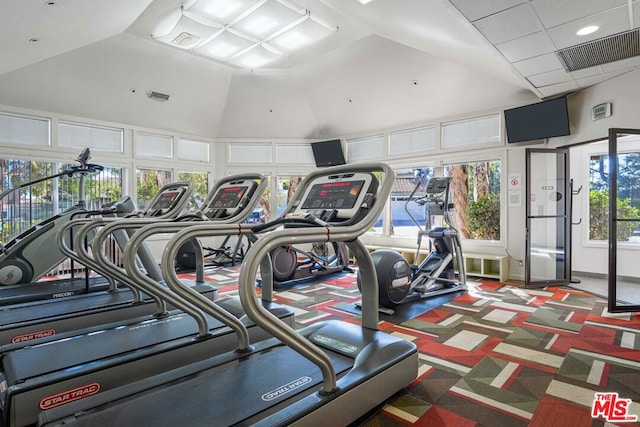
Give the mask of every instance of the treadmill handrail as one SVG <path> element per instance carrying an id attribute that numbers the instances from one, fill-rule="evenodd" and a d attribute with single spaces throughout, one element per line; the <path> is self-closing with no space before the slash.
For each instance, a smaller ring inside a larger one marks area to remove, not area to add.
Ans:
<path id="1" fill-rule="evenodd" d="M 258 185 L 254 191 L 251 198 L 247 201 L 243 199 L 240 203 L 244 203 L 245 206 L 255 206 L 264 192 L 268 184 L 267 178 L 263 174 L 248 173 L 243 174 L 231 175 L 219 180 L 208 194 L 201 206 L 201 210 L 205 208 L 213 197 L 217 194 L 219 188 L 227 182 L 246 180 L 258 181 Z M 151 223 L 155 225 L 159 223 L 158 219 L 164 219 L 161 217 L 154 217 L 152 218 L 142 218 L 131 220 L 127 220 L 126 224 L 124 223 L 113 224 L 106 227 L 108 231 L 102 231 L 113 233 L 119 230 L 136 228 L 130 225 L 135 224 L 141 228 Z M 202 252 L 202 248 L 199 244 L 194 246 L 196 252 L 196 282 L 204 282 L 204 257 Z M 215 223 L 231 223 L 236 224 L 245 220 L 251 213 L 252 209 L 242 209 L 238 214 L 225 218 L 216 218 Z M 147 238 L 156 233 L 165 233 L 179 230 L 185 227 L 185 222 L 171 222 L 173 225 L 166 231 L 158 231 L 147 235 Z M 135 248 L 139 248 L 143 242 L 141 241 Z M 167 221 L 173 221 L 172 218 Z M 164 220 L 160 223 L 164 224 Z M 137 254 L 139 249 L 136 249 Z M 104 260 L 107 260 L 105 256 Z"/>
<path id="2" fill-rule="evenodd" d="M 56 242 L 62 253 L 72 259 L 101 274 L 110 284 L 109 289 L 113 291 L 117 288 L 116 282 L 113 278 L 104 275 L 101 269 L 97 269 L 93 268 L 97 265 L 91 258 L 84 258 L 79 253 L 68 246 L 65 236 L 68 231 L 72 231 L 76 227 L 80 227 L 90 222 L 96 218 L 77 218 L 71 220 L 62 226 L 58 232 L 56 238 Z M 137 289 L 133 288 L 131 289 L 134 294 L 134 300 L 137 301 L 140 299 L 140 295 Z"/>
<path id="3" fill-rule="evenodd" d="M 137 219 L 146 218 L 156 220 L 168 219 L 177 215 L 182 212 L 189 200 L 189 196 L 193 193 L 196 187 L 192 183 L 184 181 L 177 181 L 162 186 L 151 202 L 149 208 L 153 206 L 156 202 L 166 191 L 180 188 L 185 189 L 175 204 L 162 215 L 151 217 L 138 217 Z M 147 249 L 139 254 L 141 262 L 143 262 L 148 270 L 148 273 L 156 279 L 161 281 L 161 273 L 153 260 L 149 250 Z M 79 247 L 77 242 L 83 242 L 87 234 L 94 228 L 104 224 L 106 222 L 93 222 L 94 226 L 83 229 L 84 235 L 78 236 L 74 241 L 75 247 Z M 84 251 L 78 254 L 81 258 L 85 258 L 92 262 L 91 257 Z M 118 221 L 123 218 L 118 217 L 112 218 L 108 221 Z M 141 214 L 143 215 L 149 212 L 148 208 Z M 68 231 L 68 227 L 63 227 L 64 232 Z M 98 271 L 104 275 L 104 272 Z M 59 242 L 64 240 L 58 239 Z M 132 217 L 126 217 L 129 219 Z"/>
<path id="4" fill-rule="evenodd" d="M 112 284 L 111 290 L 115 290 L 115 284 L 110 276 L 107 275 L 100 266 L 97 267 L 96 260 L 90 256 L 86 250 L 79 250 L 76 252 L 67 246 L 64 236 L 73 226 L 87 223 L 87 221 L 94 225 L 81 228 L 73 242 L 75 248 L 82 248 L 84 245 L 85 238 L 93 229 L 106 223 L 103 218 L 86 218 L 74 219 L 63 225 L 56 236 L 57 243 L 62 253 L 81 263 L 91 267 L 97 272 L 106 277 Z M 153 217 L 153 220 L 166 219 L 176 215 L 181 212 L 189 201 L 189 197 L 195 189 L 193 183 L 182 181 L 167 184 L 161 187 L 149 206 L 151 207 L 165 191 L 175 188 L 184 188 L 184 191 L 176 204 L 169 210 L 162 215 Z M 160 269 L 153 265 L 148 265 L 152 263 L 152 256 L 147 248 L 146 253 L 140 253 L 140 260 L 147 265 L 148 268 L 155 268 L 155 271 L 149 271 L 150 274 L 160 281 L 161 278 Z M 130 287 L 134 293 L 134 301 L 138 302 L 141 298 L 140 294 L 135 287 L 131 286 L 129 281 L 122 282 Z M 110 217 L 107 222 L 118 221 L 123 218 L 117 217 Z M 160 300 L 155 300 L 160 308 Z M 112 271 L 111 269 L 107 267 L 108 271 Z M 146 213 L 148 209 L 144 211 Z"/>
<path id="5" fill-rule="evenodd" d="M 313 172 L 306 176 L 300 186 L 303 190 L 318 177 L 330 174 L 379 171 L 383 173 L 383 178 L 371 206 L 361 220 L 350 225 L 330 227 L 315 229 L 311 227 L 281 230 L 276 230 L 269 233 L 269 238 L 260 239 L 248 250 L 238 280 L 240 298 L 247 315 L 257 324 L 318 366 L 323 374 L 323 389 L 325 393 L 332 393 L 336 388 L 336 375 L 332 363 L 325 352 L 305 338 L 300 335 L 292 328 L 277 319 L 261 306 L 256 303 L 256 292 L 251 278 L 255 277 L 260 260 L 272 249 L 283 244 L 312 243 L 326 236 L 326 241 L 353 241 L 370 228 L 377 220 L 391 191 L 394 178 L 393 170 L 387 165 L 381 163 L 344 165 Z M 356 261 L 362 261 L 365 269 L 371 269 L 367 275 L 372 279 L 370 283 L 362 282 L 363 304 L 363 327 L 377 329 L 377 321 L 373 324 L 364 324 L 377 317 L 378 306 L 367 306 L 372 299 L 370 295 L 363 297 L 365 293 L 378 293 L 376 274 L 368 252 L 357 249 L 355 255 L 361 257 Z M 359 249 L 359 245 L 352 244 L 354 248 Z M 374 310 L 375 316 L 369 312 Z M 298 194 L 303 194 L 299 189 Z"/>
<path id="6" fill-rule="evenodd" d="M 105 263 L 98 257 L 97 246 L 93 247 L 100 233 L 97 233 L 90 245 L 93 250 L 93 256 L 89 254 L 87 248 L 84 244 L 85 237 L 91 229 L 119 220 L 115 218 L 96 218 L 83 226 L 79 229 L 74 239 L 74 245 L 77 249 L 80 260 L 88 266 L 106 277 L 110 277 L 127 286 L 132 289 L 136 298 L 131 303 L 136 303 L 142 300 L 141 293 L 144 289 L 139 286 L 121 270 L 116 268 L 109 263 Z M 158 297 L 151 295 L 157 307 L 157 314 L 165 313 L 166 309 L 164 302 Z M 101 246 L 103 241 L 100 241 Z"/>
<path id="7" fill-rule="evenodd" d="M 194 305 L 180 298 L 168 288 L 144 274 L 145 280 L 135 280 L 130 277 L 126 269 L 118 267 L 110 263 L 102 250 L 104 241 L 114 228 L 138 228 L 142 225 L 153 223 L 153 219 L 149 218 L 144 218 L 133 221 L 126 221 L 116 222 L 106 225 L 95 237 L 92 245 L 95 255 L 96 261 L 112 274 L 117 276 L 119 280 L 124 280 L 140 288 L 146 293 L 161 303 L 162 309 L 157 311 L 156 315 L 160 316 L 166 313 L 166 302 L 170 303 L 192 317 L 197 322 L 200 333 L 204 335 L 208 334 L 209 326 L 206 318 L 202 312 Z M 125 248 L 125 253 L 131 245 L 131 239 Z M 134 264 L 136 262 L 134 252 Z"/>
<path id="8" fill-rule="evenodd" d="M 197 292 L 194 292 L 174 275 L 164 273 L 163 277 L 167 285 L 174 292 L 202 310 L 210 314 L 231 328 L 238 335 L 238 346 L 237 350 L 242 352 L 249 350 L 249 337 L 245 326 L 239 319 L 201 295 Z M 217 218 L 210 223 L 221 225 L 225 236 L 235 234 L 237 230 L 237 225 L 248 217 L 264 192 L 269 182 L 264 175 L 251 173 L 228 176 L 218 181 L 200 208 L 204 209 L 217 194 L 219 188 L 228 182 L 250 180 L 259 182 L 249 199 L 243 198 L 239 204 L 243 207 L 237 214 L 224 218 Z M 138 230 L 131 238 L 125 249 L 123 259 L 126 271 L 137 280 L 146 282 L 150 286 L 154 286 L 140 270 L 135 260 L 135 255 L 140 245 L 152 235 L 162 233 L 176 233 L 185 228 L 185 222 L 156 223 L 155 220 L 153 224 L 149 224 Z M 199 263 L 197 267 L 198 280 L 204 281 L 203 264 Z M 170 267 L 175 274 L 173 261 L 162 261 L 162 265 Z M 271 271 L 270 259 L 263 267 L 267 273 Z M 265 292 L 263 299 L 271 301 L 271 293 Z M 203 336 L 209 332 L 201 329 L 198 336 Z M 109 229 L 116 229 L 123 226 L 109 225 Z M 196 260 L 202 259 L 202 254 L 196 254 Z M 195 245 L 195 248 L 201 250 L 200 245 Z"/>
<path id="9" fill-rule="evenodd" d="M 151 221 L 143 219 L 116 223 L 105 226 L 94 240 L 98 246 L 94 251 L 102 264 L 108 263 L 108 259 L 104 256 L 100 242 L 109 234 L 121 229 L 139 228 L 131 237 L 123 252 L 124 272 L 133 277 L 135 282 L 144 286 L 148 293 L 170 302 L 180 308 L 184 306 L 184 311 L 193 316 L 199 327 L 199 337 L 209 335 L 206 319 L 202 313 L 202 307 L 209 307 L 207 299 L 198 292 L 194 292 L 194 298 L 187 303 L 180 299 L 175 299 L 174 293 L 179 294 L 181 287 L 176 293 L 175 286 L 169 288 L 175 293 L 167 292 L 166 288 L 142 273 L 136 260 L 136 256 L 141 245 L 153 234 L 179 231 L 185 227 L 185 222 L 158 222 L 156 217 Z M 253 205 L 257 205 L 269 182 L 264 175 L 251 173 L 228 176 L 218 181 L 201 207 L 205 208 L 221 186 L 229 182 L 246 180 L 259 181 L 249 200 L 243 199 L 239 202 L 243 206 L 252 208 L 241 209 L 237 215 L 233 215 L 226 218 L 217 218 L 214 222 L 234 224 L 243 221 L 251 214 Z M 218 311 L 218 317 L 227 319 L 226 324 L 239 334 L 240 338 L 239 350 L 244 351 L 248 348 L 248 335 L 242 323 L 234 316 L 216 306 L 211 310 Z M 204 269 L 202 249 L 200 245 L 195 245 L 195 249 L 200 252 L 196 254 L 197 263 L 196 276 L 196 281 L 204 283 Z M 172 260 L 168 265 L 174 265 Z"/>
<path id="10" fill-rule="evenodd" d="M 107 225 L 101 224 L 98 225 L 104 225 L 103 229 L 99 231 L 94 239 L 95 243 L 98 234 L 103 233 L 100 240 L 101 244 L 105 240 L 109 234 L 114 234 L 126 230 L 139 229 L 150 224 L 160 224 L 169 223 L 180 224 L 184 227 L 185 222 L 173 222 L 176 220 L 169 218 L 163 219 L 143 217 L 144 218 L 129 218 L 124 221 L 109 221 Z M 117 268 L 124 272 L 125 270 L 118 267 L 111 263 L 102 250 L 99 252 L 96 251 L 96 256 L 100 253 L 101 257 L 100 262 L 109 266 L 111 272 L 113 268 Z M 196 271 L 196 281 L 200 282 L 204 282 L 204 266 L 201 262 Z M 142 249 L 140 244 L 137 249 L 136 255 L 138 255 Z M 158 280 L 162 280 L 161 272 L 159 277 L 152 277 Z M 196 247 L 195 249 L 201 252 L 202 248 Z M 122 249 L 123 254 L 126 247 Z M 131 238 L 129 235 L 129 242 Z"/>
<path id="11" fill-rule="evenodd" d="M 312 172 L 302 181 L 294 198 L 287 207 L 292 210 L 299 203 L 305 188 L 317 177 L 342 173 L 379 171 L 383 173 L 383 178 L 371 206 L 364 217 L 356 223 L 344 226 L 277 229 L 272 231 L 268 231 L 249 248 L 242 265 L 238 282 L 242 305 L 251 320 L 318 366 L 323 374 L 323 388 L 328 394 L 336 389 L 336 375 L 328 356 L 315 345 L 271 314 L 259 303 L 255 289 L 255 279 L 258 267 L 268 255 L 271 249 L 284 244 L 311 243 L 323 240 L 330 241 L 344 241 L 355 250 L 355 255 L 366 271 L 364 278 L 370 280 L 363 283 L 363 327 L 376 330 L 378 323 L 378 287 L 375 270 L 369 254 L 362 243 L 357 239 L 376 222 L 391 191 L 393 183 L 393 171 L 388 165 L 380 163 L 370 164 L 361 164 L 340 166 Z M 217 224 L 199 224 L 180 231 L 169 242 L 165 248 L 162 259 L 163 277 L 167 278 L 177 274 L 166 266 L 175 256 L 179 247 L 186 241 L 194 237 L 215 236 L 223 235 L 224 230 Z M 248 233 L 252 227 L 241 225 L 237 229 L 238 234 Z"/>
<path id="12" fill-rule="evenodd" d="M 180 300 L 196 307 L 201 314 L 203 310 L 231 328 L 238 337 L 238 351 L 244 352 L 249 350 L 249 336 L 245 326 L 240 320 L 198 292 L 183 283 L 176 275 L 167 274 L 167 270 L 175 271 L 173 261 L 167 261 L 163 259 L 161 263 L 164 281 L 169 288 Z M 168 223 L 150 224 L 137 231 L 131 238 L 124 251 L 123 260 L 126 272 L 136 280 L 147 283 L 154 290 L 159 291 L 159 284 L 153 282 L 141 272 L 135 260 L 135 255 L 138 247 L 150 236 L 159 233 L 174 233 L 185 228 L 185 223 L 175 223 Z M 237 229 L 237 225 L 231 224 L 220 224 L 220 229 L 232 232 Z M 208 329 L 199 323 L 200 329 L 197 337 L 201 338 L 209 334 Z"/>

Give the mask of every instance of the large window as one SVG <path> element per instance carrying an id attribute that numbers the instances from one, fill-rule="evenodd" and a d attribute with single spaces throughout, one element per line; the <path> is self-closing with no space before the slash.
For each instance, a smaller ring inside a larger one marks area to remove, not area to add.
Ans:
<path id="1" fill-rule="evenodd" d="M 13 159 L 0 159 L 0 191 L 8 191 L 0 202 L 1 214 L 1 233 L 0 240 L 5 243 L 32 226 L 66 210 L 79 202 L 80 176 L 76 174 L 71 176 L 66 175 L 18 188 L 21 186 L 37 180 L 42 179 L 66 170 L 76 165 Z M 97 209 L 103 205 L 117 200 L 122 194 L 122 170 L 118 168 L 105 167 L 102 171 L 86 175 L 84 180 L 85 202 L 88 209 Z"/>
<path id="2" fill-rule="evenodd" d="M 608 183 L 609 155 L 591 155 L 589 165 L 589 240 L 608 240 L 609 199 L 610 197 Z M 640 152 L 618 153 L 617 202 L 618 210 L 617 214 L 619 219 L 640 217 Z M 634 244 L 640 244 L 640 232 L 636 222 L 631 221 L 627 222 L 619 222 L 617 227 L 618 241 Z"/>
<path id="3" fill-rule="evenodd" d="M 137 208 L 140 210 L 144 210 L 157 194 L 162 187 L 170 183 L 172 179 L 172 175 L 171 170 L 155 169 L 143 169 L 145 168 L 136 170 L 136 180 Z"/>
<path id="4" fill-rule="evenodd" d="M 454 226 L 458 229 L 462 238 L 482 240 L 500 240 L 500 181 L 501 165 L 499 159 L 466 163 L 450 164 L 445 166 L 445 175 L 452 178 L 451 187 L 452 191 L 451 196 L 455 211 L 454 218 L 455 222 Z"/>
<path id="5" fill-rule="evenodd" d="M 284 211 L 287 205 L 297 190 L 304 177 L 303 175 L 288 175 L 286 176 L 278 176 L 276 182 L 276 187 L 277 191 L 276 196 L 276 216 L 280 216 Z"/>
<path id="6" fill-rule="evenodd" d="M 195 187 L 194 193 L 192 194 L 191 199 L 187 205 L 187 209 L 199 209 L 207 197 L 209 189 L 208 184 L 208 173 L 204 172 L 178 172 L 178 180 L 193 183 Z"/>
<path id="7" fill-rule="evenodd" d="M 433 168 L 421 166 L 408 168 L 396 169 L 394 183 L 390 197 L 391 209 L 391 234 L 398 236 L 417 236 L 419 223 L 420 228 L 424 229 L 426 222 L 426 206 L 415 203 L 416 198 L 424 195 L 426 182 L 433 177 Z M 414 197 L 410 198 L 411 194 L 415 190 Z"/>

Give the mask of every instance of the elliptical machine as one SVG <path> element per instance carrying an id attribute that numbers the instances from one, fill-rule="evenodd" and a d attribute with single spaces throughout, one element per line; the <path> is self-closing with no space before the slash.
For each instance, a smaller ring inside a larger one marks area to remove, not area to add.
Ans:
<path id="1" fill-rule="evenodd" d="M 425 298 L 466 290 L 466 275 L 459 233 L 454 226 L 454 219 L 451 213 L 455 206 L 450 201 L 450 177 L 434 177 L 427 184 L 424 197 L 413 199 L 421 183 L 417 184 L 405 204 L 405 210 L 411 219 L 419 227 L 415 260 L 419 259 L 423 236 L 428 236 L 430 245 L 430 254 L 418 265 L 410 265 L 401 254 L 395 251 L 384 249 L 374 251 L 371 255 L 375 266 L 379 285 L 379 298 L 381 306 L 391 309 L 401 304 Z M 426 223 L 424 229 L 408 209 L 408 203 L 412 200 L 426 209 Z M 442 216 L 447 225 L 432 227 L 432 216 Z M 454 267 L 454 256 L 457 261 L 458 271 L 457 279 Z M 359 273 L 357 287 L 361 287 Z"/>
<path id="2" fill-rule="evenodd" d="M 277 247 L 270 252 L 273 270 L 274 285 L 276 288 L 295 283 L 295 282 L 345 271 L 350 272 L 354 272 L 349 266 L 348 251 L 344 242 L 331 242 L 332 253 L 327 242 L 312 243 L 311 250 L 307 251 L 295 247 L 291 245 Z"/>

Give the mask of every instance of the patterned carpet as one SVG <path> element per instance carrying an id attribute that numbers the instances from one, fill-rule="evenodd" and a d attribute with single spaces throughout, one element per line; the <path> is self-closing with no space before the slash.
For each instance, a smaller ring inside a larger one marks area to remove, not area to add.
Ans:
<path id="1" fill-rule="evenodd" d="M 536 290 L 525 289 L 517 285 L 487 280 L 471 283 L 469 291 L 437 307 L 397 324 L 381 314 L 380 329 L 414 342 L 420 349 L 419 377 L 358 423 L 365 426 L 564 426 L 640 426 L 640 421 L 630 422 L 624 419 L 640 418 L 640 314 L 608 314 L 605 300 L 587 293 L 564 287 L 552 287 Z M 340 319 L 357 323 L 359 316 L 338 308 L 358 302 L 360 296 L 353 273 L 326 278 L 314 284 L 306 283 L 276 292 L 276 300 L 294 308 L 298 324 L 302 326 L 324 319 Z M 237 269 L 228 268 L 209 273 L 207 278 L 218 285 L 222 295 L 236 292 Z M 591 417 L 596 393 L 610 393 L 598 397 L 596 418 Z"/>

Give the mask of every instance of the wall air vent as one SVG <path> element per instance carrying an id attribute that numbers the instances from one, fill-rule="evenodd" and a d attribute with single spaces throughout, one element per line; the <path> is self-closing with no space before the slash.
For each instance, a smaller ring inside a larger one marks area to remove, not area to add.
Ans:
<path id="1" fill-rule="evenodd" d="M 640 55 L 640 29 L 632 30 L 605 37 L 570 47 L 556 51 L 555 53 L 563 65 L 566 71 L 570 72 L 594 66 L 600 65 L 625 59 Z"/>
<path id="2" fill-rule="evenodd" d="M 147 96 L 151 99 L 162 102 L 166 102 L 170 99 L 170 95 L 154 91 L 150 91 Z"/>

